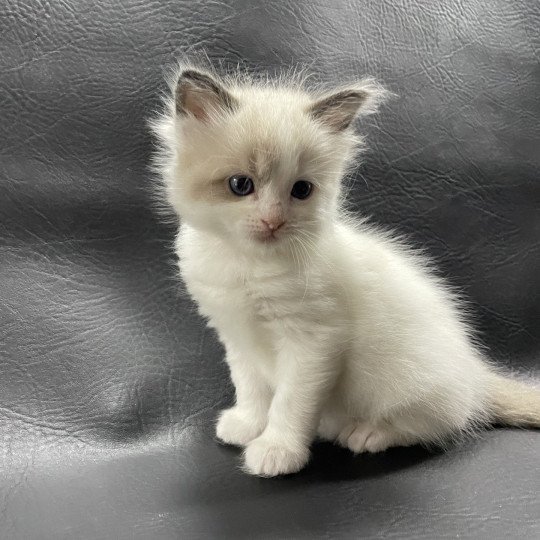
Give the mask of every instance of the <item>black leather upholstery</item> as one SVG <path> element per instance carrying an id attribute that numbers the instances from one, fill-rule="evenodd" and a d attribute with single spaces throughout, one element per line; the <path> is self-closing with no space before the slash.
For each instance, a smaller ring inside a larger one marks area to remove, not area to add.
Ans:
<path id="1" fill-rule="evenodd" d="M 363 125 L 371 146 L 355 176 L 351 193 L 356 210 L 405 233 L 437 259 L 444 275 L 470 298 L 472 313 L 493 358 L 515 367 L 538 368 L 540 354 L 540 156 L 538 39 L 540 8 L 536 1 L 472 0 L 468 2 L 304 0 L 258 2 L 254 0 L 134 2 L 115 0 L 54 2 L 5 0 L 0 7 L 0 537 L 8 539 L 337 538 L 540 538 L 540 439 L 537 431 L 495 430 L 444 453 L 431 454 L 418 448 L 396 449 L 380 455 L 355 457 L 331 445 L 316 445 L 311 465 L 297 476 L 268 480 L 249 477 L 239 470 L 239 451 L 215 444 L 212 428 L 216 412 L 231 401 L 232 390 L 215 336 L 203 326 L 177 281 L 171 246 L 175 226 L 161 224 L 150 209 L 148 161 L 153 147 L 145 121 L 159 105 L 163 68 L 188 49 L 205 47 L 211 58 L 271 71 L 297 62 L 309 65 L 323 81 L 341 81 L 369 73 L 383 80 L 399 97 Z"/>

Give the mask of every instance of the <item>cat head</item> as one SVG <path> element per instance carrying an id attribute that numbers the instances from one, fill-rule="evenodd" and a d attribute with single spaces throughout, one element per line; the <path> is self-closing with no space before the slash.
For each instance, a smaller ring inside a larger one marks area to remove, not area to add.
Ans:
<path id="1" fill-rule="evenodd" d="M 173 83 L 173 99 L 169 103 L 168 115 L 154 126 L 159 136 L 166 144 L 169 155 L 162 166 L 168 200 L 182 220 L 194 227 L 218 236 L 244 250 L 285 248 L 296 241 L 311 242 L 338 213 L 341 181 L 361 142 L 352 127 L 356 117 L 373 112 L 385 92 L 370 79 L 328 92 L 310 93 L 297 84 L 278 82 L 257 83 L 247 79 L 221 78 L 210 72 L 190 67 L 183 67 Z"/>

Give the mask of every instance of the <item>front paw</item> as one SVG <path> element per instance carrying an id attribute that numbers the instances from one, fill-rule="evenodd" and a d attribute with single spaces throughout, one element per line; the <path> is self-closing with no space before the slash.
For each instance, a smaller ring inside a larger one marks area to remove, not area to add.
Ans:
<path id="1" fill-rule="evenodd" d="M 264 424 L 262 420 L 258 420 L 248 411 L 236 406 L 222 411 L 218 420 L 216 428 L 216 435 L 223 443 L 239 446 L 244 446 L 257 437 L 261 433 L 264 428 Z"/>
<path id="2" fill-rule="evenodd" d="M 277 440 L 263 436 L 260 436 L 249 444 L 245 451 L 245 468 L 249 474 L 267 477 L 295 473 L 301 470 L 307 463 L 309 459 L 309 450 L 306 446 L 301 446 L 294 448 Z"/>

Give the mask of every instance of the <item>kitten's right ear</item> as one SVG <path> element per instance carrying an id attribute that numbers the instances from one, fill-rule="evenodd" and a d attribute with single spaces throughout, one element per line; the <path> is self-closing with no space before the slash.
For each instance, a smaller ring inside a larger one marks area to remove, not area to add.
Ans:
<path id="1" fill-rule="evenodd" d="M 187 69 L 181 73 L 177 82 L 175 92 L 175 106 L 177 115 L 182 116 L 192 116 L 202 121 L 208 120 L 211 115 L 228 110 L 234 110 L 238 104 L 237 100 L 230 92 L 211 76 L 206 73 L 191 69 Z"/>

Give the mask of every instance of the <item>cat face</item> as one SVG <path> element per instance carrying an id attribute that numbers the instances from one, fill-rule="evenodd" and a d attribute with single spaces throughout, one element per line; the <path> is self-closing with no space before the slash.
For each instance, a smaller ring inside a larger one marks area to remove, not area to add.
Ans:
<path id="1" fill-rule="evenodd" d="M 181 73 L 175 89 L 175 137 L 176 141 L 173 180 L 168 187 L 169 200 L 182 218 L 194 227 L 211 233 L 246 250 L 252 248 L 263 249 L 285 247 L 294 242 L 312 242 L 337 213 L 341 179 L 359 142 L 349 126 L 364 104 L 367 110 L 375 87 L 366 84 L 314 98 L 305 91 L 279 86 L 225 83 L 207 73 L 190 69 Z"/>

